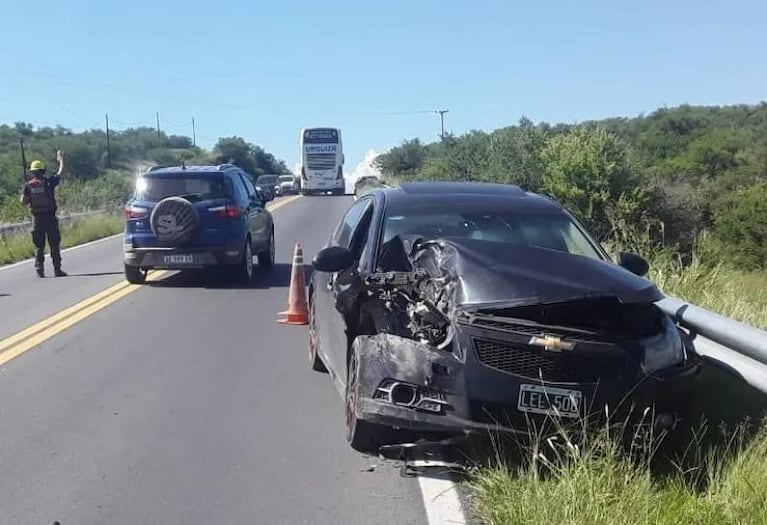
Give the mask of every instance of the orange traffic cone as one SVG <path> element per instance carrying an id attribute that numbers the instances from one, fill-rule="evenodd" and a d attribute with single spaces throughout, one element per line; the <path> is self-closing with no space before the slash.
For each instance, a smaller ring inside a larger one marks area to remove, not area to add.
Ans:
<path id="1" fill-rule="evenodd" d="M 278 323 L 294 325 L 306 325 L 309 323 L 303 262 L 303 251 L 300 243 L 297 242 L 295 246 L 288 302 L 288 311 L 280 312 L 279 316 L 287 316 Z"/>

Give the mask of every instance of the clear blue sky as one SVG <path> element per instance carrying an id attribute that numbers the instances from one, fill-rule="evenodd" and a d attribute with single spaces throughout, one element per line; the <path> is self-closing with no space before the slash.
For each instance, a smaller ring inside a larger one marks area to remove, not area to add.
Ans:
<path id="1" fill-rule="evenodd" d="M 285 159 L 291 169 L 296 161 L 298 132 L 302 126 L 339 126 L 344 134 L 348 168 L 352 168 L 370 148 L 381 152 L 407 138 L 436 139 L 440 127 L 437 114 L 384 114 L 447 108 L 446 129 L 456 133 L 513 124 L 524 114 L 535 121 L 573 121 L 610 116 L 633 116 L 663 105 L 749 103 L 767 99 L 767 1 L 697 0 L 627 2 L 605 1 L 423 0 L 347 1 L 240 0 L 225 2 L 138 0 L 119 2 L 81 0 L 10 2 L 3 6 L 0 40 L 0 122 L 27 121 L 37 125 L 60 124 L 76 129 L 101 125 L 107 111 L 115 128 L 142 123 L 153 125 L 155 110 L 160 112 L 162 127 L 170 133 L 191 133 L 191 117 L 196 117 L 199 143 L 210 147 L 218 136 L 240 135 Z"/>

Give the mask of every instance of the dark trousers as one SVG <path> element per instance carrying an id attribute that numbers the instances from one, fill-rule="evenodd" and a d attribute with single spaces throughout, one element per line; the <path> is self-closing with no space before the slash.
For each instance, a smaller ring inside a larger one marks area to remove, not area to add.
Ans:
<path id="1" fill-rule="evenodd" d="M 45 251 L 46 239 L 50 247 L 50 253 L 54 268 L 61 269 L 61 256 L 60 249 L 61 237 L 58 220 L 55 214 L 42 214 L 33 216 L 33 221 L 32 238 L 35 249 L 35 269 L 43 269 Z"/>

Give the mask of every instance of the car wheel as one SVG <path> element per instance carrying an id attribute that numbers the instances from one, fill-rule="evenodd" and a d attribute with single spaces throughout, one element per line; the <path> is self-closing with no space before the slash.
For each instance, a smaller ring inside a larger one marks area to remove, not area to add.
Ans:
<path id="1" fill-rule="evenodd" d="M 328 371 L 318 352 L 318 344 L 316 326 L 316 321 L 314 313 L 313 294 L 310 294 L 309 303 L 309 342 L 308 340 L 310 362 L 312 370 L 323 373 L 327 373 Z"/>
<path id="2" fill-rule="evenodd" d="M 124 267 L 125 276 L 127 281 L 132 284 L 144 284 L 146 280 L 146 272 L 139 267 L 132 266 L 125 264 Z"/>
<path id="3" fill-rule="evenodd" d="M 376 454 L 382 445 L 387 444 L 391 429 L 380 425 L 357 419 L 356 411 L 359 394 L 359 372 L 357 351 L 353 349 L 349 364 L 346 385 L 345 403 L 347 440 L 351 447 L 358 452 Z"/>
<path id="4" fill-rule="evenodd" d="M 274 231 L 272 230 L 269 241 L 269 245 L 266 251 L 262 252 L 258 254 L 258 263 L 260 268 L 264 270 L 269 270 L 273 268 L 275 260 L 275 254 L 276 248 Z"/>
<path id="5" fill-rule="evenodd" d="M 253 275 L 253 257 L 250 239 L 248 236 L 244 247 L 242 259 L 236 271 L 236 280 L 242 284 L 248 284 L 251 282 Z"/>

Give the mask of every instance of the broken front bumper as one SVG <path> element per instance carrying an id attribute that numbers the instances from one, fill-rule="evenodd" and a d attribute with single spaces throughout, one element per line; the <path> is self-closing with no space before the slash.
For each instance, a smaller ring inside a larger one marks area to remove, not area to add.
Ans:
<path id="1" fill-rule="evenodd" d="M 553 416 L 521 411 L 518 406 L 522 384 L 576 390 L 583 395 L 581 417 L 567 420 L 581 422 L 585 419 L 618 422 L 634 420 L 652 421 L 656 415 L 670 415 L 676 420 L 683 417 L 689 404 L 692 382 L 700 367 L 695 360 L 648 376 L 598 385 L 578 384 L 543 383 L 490 368 L 479 362 L 473 350 L 468 347 L 460 359 L 451 352 L 438 350 L 428 345 L 388 334 L 363 337 L 358 346 L 359 392 L 356 418 L 387 426 L 424 432 L 453 433 L 512 433 L 525 435 L 553 420 Z M 398 389 L 393 396 L 392 388 Z"/>

